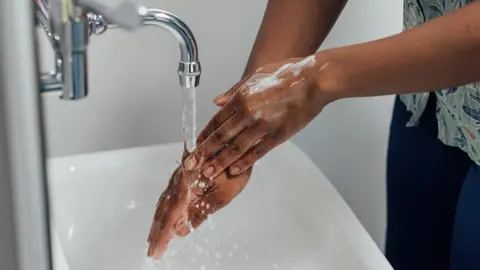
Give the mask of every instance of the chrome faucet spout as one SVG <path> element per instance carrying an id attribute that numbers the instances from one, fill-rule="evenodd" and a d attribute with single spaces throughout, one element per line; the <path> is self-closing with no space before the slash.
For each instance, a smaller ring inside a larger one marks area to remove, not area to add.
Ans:
<path id="1" fill-rule="evenodd" d="M 179 43 L 181 54 L 181 62 L 198 62 L 198 50 L 196 42 L 194 37 L 191 31 L 185 23 L 176 16 L 166 11 L 158 9 L 147 9 L 143 10 L 141 9 L 140 11 L 142 18 L 143 25 L 149 25 L 158 26 L 167 30 L 176 38 Z"/>
<path id="2" fill-rule="evenodd" d="M 178 41 L 180 50 L 180 60 L 178 68 L 178 73 L 181 86 L 185 88 L 197 87 L 199 85 L 201 72 L 201 67 L 198 55 L 198 49 L 196 41 L 189 27 L 180 19 L 171 13 L 158 9 L 140 9 L 139 11 L 142 18 L 143 25 L 150 26 L 158 26 L 170 32 Z"/>

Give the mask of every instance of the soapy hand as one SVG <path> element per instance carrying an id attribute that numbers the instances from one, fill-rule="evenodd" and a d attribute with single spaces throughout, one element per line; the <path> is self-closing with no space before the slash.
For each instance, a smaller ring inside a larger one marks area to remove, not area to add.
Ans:
<path id="1" fill-rule="evenodd" d="M 247 78 L 237 84 L 225 94 L 217 98 L 214 102 L 223 107 L 211 120 L 199 136 L 201 142 L 185 162 L 186 169 L 195 170 L 201 170 L 206 178 L 216 177 L 227 168 L 233 176 L 243 172 L 249 168 L 258 160 L 275 147 L 289 139 L 307 125 L 322 109 L 329 101 L 329 95 L 321 93 L 317 87 L 316 73 L 327 65 L 318 63 L 314 55 L 306 58 L 298 58 L 290 59 L 263 67 Z"/>
<path id="2" fill-rule="evenodd" d="M 185 236 L 189 234 L 192 230 L 197 228 L 207 219 L 209 215 L 215 213 L 226 205 L 238 195 L 245 187 L 250 177 L 251 169 L 237 176 L 233 176 L 224 171 L 215 178 L 211 180 L 207 178 L 203 177 L 201 173 L 187 170 L 183 166 L 179 166 L 173 173 L 166 189 L 162 194 L 158 203 L 148 238 L 149 247 L 147 253 L 148 256 L 156 259 L 160 258 L 166 249 L 169 242 L 174 235 Z M 184 151 L 182 162 L 187 157 L 188 152 Z"/>

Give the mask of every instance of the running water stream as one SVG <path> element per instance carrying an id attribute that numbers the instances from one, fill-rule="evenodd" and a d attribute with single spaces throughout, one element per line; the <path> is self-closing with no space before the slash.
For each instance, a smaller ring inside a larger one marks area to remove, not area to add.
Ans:
<path id="1" fill-rule="evenodd" d="M 196 147 L 196 99 L 195 94 L 196 90 L 194 86 L 190 88 L 182 88 L 183 107 L 182 120 L 183 137 L 186 147 L 187 151 L 191 153 Z"/>

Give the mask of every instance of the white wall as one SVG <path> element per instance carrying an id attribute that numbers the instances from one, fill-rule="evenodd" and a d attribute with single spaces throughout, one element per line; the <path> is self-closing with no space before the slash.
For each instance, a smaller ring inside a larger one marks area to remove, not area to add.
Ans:
<path id="1" fill-rule="evenodd" d="M 49 156 L 60 156 L 97 151 L 180 141 L 181 137 L 181 94 L 176 74 L 179 52 L 175 41 L 168 33 L 150 27 L 133 34 L 117 30 L 111 30 L 103 36 L 93 38 L 89 49 L 91 93 L 87 99 L 75 102 L 65 102 L 53 97 L 44 97 Z M 392 97 L 371 99 L 349 100 L 336 103 L 328 108 L 304 131 L 293 139 L 320 167 L 342 194 L 379 245 L 383 245 L 385 216 L 385 199 L 384 184 L 386 143 L 392 103 Z M 213 97 L 229 88 L 241 75 L 264 10 L 266 0 L 227 1 L 223 0 L 145 0 L 146 5 L 171 11 L 185 20 L 196 36 L 200 49 L 200 55 L 204 71 L 201 86 L 198 92 L 198 123 L 201 128 L 217 109 L 211 102 Z M 401 29 L 401 0 L 351 0 L 324 47 L 329 47 L 365 41 L 395 33 Z M 52 67 L 52 55 L 45 39 L 41 34 L 42 67 L 46 69 Z M 119 3 L 119 0 L 105 0 L 109 4 Z"/>
<path id="2" fill-rule="evenodd" d="M 389 127 L 393 105 L 393 96 L 345 100 L 333 104 L 325 109 L 320 116 L 301 133 L 294 140 L 318 165 L 344 198 L 379 246 L 383 248 L 385 233 L 386 211 L 385 183 L 386 165 L 386 155 Z M 350 0 L 335 27 L 322 48 L 332 47 L 363 42 L 387 36 L 401 31 L 403 14 L 402 8 L 403 4 L 402 0 Z"/>

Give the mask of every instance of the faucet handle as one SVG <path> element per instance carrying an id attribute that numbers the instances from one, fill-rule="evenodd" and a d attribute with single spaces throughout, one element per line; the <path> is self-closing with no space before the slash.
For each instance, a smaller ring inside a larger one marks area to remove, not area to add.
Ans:
<path id="1" fill-rule="evenodd" d="M 130 2 L 125 1 L 115 8 L 109 7 L 95 0 L 76 0 L 77 5 L 87 9 L 97 14 L 102 16 L 108 23 L 112 23 L 117 25 L 122 28 L 129 30 L 133 30 L 141 26 L 142 23 L 142 19 L 139 13 L 140 8 L 136 3 Z"/>

